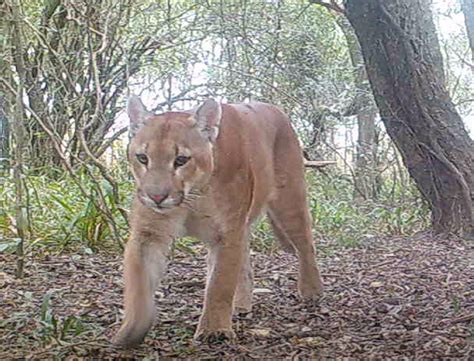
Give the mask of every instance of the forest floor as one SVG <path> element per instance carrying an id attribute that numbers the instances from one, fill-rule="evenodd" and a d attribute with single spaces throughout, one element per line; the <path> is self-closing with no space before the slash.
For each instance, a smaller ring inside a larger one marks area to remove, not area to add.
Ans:
<path id="1" fill-rule="evenodd" d="M 412 238 L 372 239 L 355 248 L 340 248 L 321 242 L 318 258 L 325 285 L 325 294 L 318 302 L 304 303 L 298 299 L 296 289 L 297 266 L 294 256 L 278 252 L 271 254 L 253 253 L 256 286 L 253 311 L 233 318 L 238 340 L 234 343 L 197 344 L 192 339 L 201 309 L 205 274 L 204 251 L 198 250 L 196 255 L 175 252 L 166 279 L 157 294 L 158 308 L 157 322 L 148 335 L 143 345 L 133 350 L 122 350 L 111 347 L 109 340 L 118 328 L 121 317 L 121 297 L 123 285 L 121 275 L 121 258 L 117 256 L 89 255 L 65 255 L 28 259 L 25 279 L 17 280 L 14 276 L 14 260 L 12 256 L 0 255 L 0 359 L 24 358 L 39 359 L 70 356 L 143 358 L 170 357 L 209 358 L 303 358 L 322 359 L 348 357 L 359 359 L 386 359 L 390 358 L 429 359 L 455 358 L 472 360 L 474 341 L 474 272 L 472 246 L 455 239 L 434 239 L 425 234 Z"/>

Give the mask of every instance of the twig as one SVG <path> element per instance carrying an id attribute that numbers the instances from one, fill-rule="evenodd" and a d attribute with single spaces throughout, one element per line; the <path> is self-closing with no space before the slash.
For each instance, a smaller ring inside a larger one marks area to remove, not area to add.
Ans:
<path id="1" fill-rule="evenodd" d="M 254 75 L 238 70 L 231 68 L 227 68 L 215 65 L 213 65 L 213 67 L 228 71 L 230 70 L 230 71 L 252 79 L 257 80 L 269 87 L 278 93 L 282 94 L 283 95 L 295 103 L 300 105 L 304 107 L 307 105 L 305 104 L 296 98 L 284 92 L 269 82 Z"/>
<path id="2" fill-rule="evenodd" d="M 323 160 L 319 161 L 306 161 L 304 162 L 304 166 L 310 168 L 320 168 L 325 167 L 329 165 L 332 165 L 338 163 L 335 161 L 326 161 Z"/>
<path id="3" fill-rule="evenodd" d="M 452 324 L 463 322 L 466 322 L 474 319 L 474 313 L 472 313 L 467 315 L 466 315 L 450 320 L 449 323 Z"/>
<path id="4" fill-rule="evenodd" d="M 330 10 L 334 11 L 338 13 L 345 14 L 345 9 L 338 4 L 337 3 L 335 0 L 329 0 L 329 2 L 325 2 L 320 0 L 309 0 L 310 5 L 311 4 L 314 4 L 322 6 Z"/>

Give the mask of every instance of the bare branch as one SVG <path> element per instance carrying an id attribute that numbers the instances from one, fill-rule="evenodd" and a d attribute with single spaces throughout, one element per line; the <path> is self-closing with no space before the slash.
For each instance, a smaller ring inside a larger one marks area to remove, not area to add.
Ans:
<path id="1" fill-rule="evenodd" d="M 310 5 L 311 4 L 314 4 L 322 6 L 328 9 L 337 13 L 344 14 L 345 14 L 345 9 L 334 0 L 329 0 L 329 2 L 324 1 L 320 0 L 309 0 Z"/>
<path id="2" fill-rule="evenodd" d="M 305 167 L 312 168 L 321 168 L 325 167 L 329 165 L 333 165 L 337 163 L 336 161 L 324 161 L 320 160 L 322 161 L 305 161 L 304 163 Z"/>

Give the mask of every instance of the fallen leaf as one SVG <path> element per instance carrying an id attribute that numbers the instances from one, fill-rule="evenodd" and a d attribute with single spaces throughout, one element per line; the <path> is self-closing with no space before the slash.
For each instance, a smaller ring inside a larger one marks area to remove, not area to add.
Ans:
<path id="1" fill-rule="evenodd" d="M 249 331 L 252 335 L 260 337 L 266 337 L 270 336 L 271 331 L 268 329 L 250 329 Z"/>

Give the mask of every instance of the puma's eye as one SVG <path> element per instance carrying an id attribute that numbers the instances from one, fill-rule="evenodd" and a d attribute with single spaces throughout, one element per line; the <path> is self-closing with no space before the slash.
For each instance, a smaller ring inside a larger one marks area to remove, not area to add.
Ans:
<path id="1" fill-rule="evenodd" d="M 191 157 L 185 156 L 179 155 L 181 156 L 177 156 L 174 162 L 174 167 L 176 168 L 180 167 L 184 165 L 188 162 Z"/>
<path id="2" fill-rule="evenodd" d="M 148 159 L 147 155 L 143 154 L 136 154 L 137 160 L 141 163 L 145 165 L 149 164 L 148 163 Z"/>

